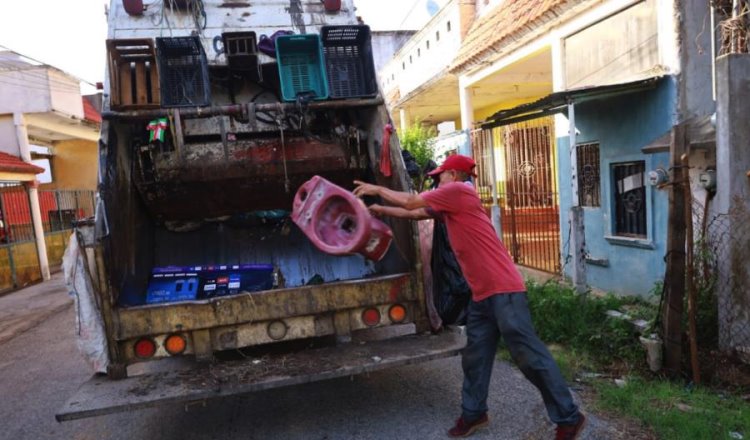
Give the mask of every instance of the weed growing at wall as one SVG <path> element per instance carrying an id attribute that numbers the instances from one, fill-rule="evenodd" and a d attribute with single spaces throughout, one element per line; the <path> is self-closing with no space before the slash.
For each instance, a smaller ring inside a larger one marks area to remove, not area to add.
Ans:
<path id="1" fill-rule="evenodd" d="M 530 308 L 535 327 L 541 339 L 547 343 L 561 344 L 572 350 L 587 352 L 595 363 L 605 366 L 614 363 L 624 363 L 627 368 L 643 362 L 643 350 L 640 346 L 635 330 L 629 322 L 621 319 L 608 318 L 606 314 L 607 310 L 620 310 L 625 306 L 637 304 L 645 307 L 645 303 L 634 298 L 626 298 L 609 295 L 602 297 L 578 294 L 575 290 L 567 286 L 552 282 L 542 284 L 531 283 L 527 285 Z"/>

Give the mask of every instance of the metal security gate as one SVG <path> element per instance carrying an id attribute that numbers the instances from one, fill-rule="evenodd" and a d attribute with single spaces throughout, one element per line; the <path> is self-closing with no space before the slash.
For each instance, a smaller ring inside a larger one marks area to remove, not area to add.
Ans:
<path id="1" fill-rule="evenodd" d="M 90 190 L 40 190 L 39 195 L 41 212 L 45 234 L 45 243 L 49 263 L 51 270 L 62 264 L 62 257 L 69 241 L 74 221 L 94 216 L 95 210 L 95 192 Z"/>
<path id="2" fill-rule="evenodd" d="M 472 134 L 472 147 L 478 163 L 478 190 L 484 204 L 490 208 L 496 198 L 499 208 L 503 241 L 517 264 L 552 273 L 561 273 L 560 253 L 559 201 L 558 197 L 553 118 L 546 117 L 524 122 L 488 129 L 475 130 Z"/>
<path id="3" fill-rule="evenodd" d="M 5 291 L 24 286 L 42 280 L 35 238 L 31 217 L 31 213 L 27 188 L 21 182 L 0 182 L 0 291 Z"/>
<path id="4" fill-rule="evenodd" d="M 32 220 L 28 189 L 20 182 L 0 182 L 0 292 L 16 289 L 42 280 L 37 247 Z M 61 264 L 64 250 L 67 245 L 74 220 L 88 217 L 94 215 L 94 192 L 86 190 L 39 190 L 38 194 L 48 259 L 51 269 Z"/>

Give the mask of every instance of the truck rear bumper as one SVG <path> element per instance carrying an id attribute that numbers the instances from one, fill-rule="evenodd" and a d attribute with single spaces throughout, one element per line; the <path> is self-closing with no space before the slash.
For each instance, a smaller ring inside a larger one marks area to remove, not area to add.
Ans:
<path id="1" fill-rule="evenodd" d="M 95 376 L 85 383 L 55 416 L 59 422 L 170 404 L 185 404 L 275 388 L 365 373 L 387 368 L 417 363 L 457 355 L 465 345 L 465 336 L 453 331 L 446 331 L 438 335 L 414 335 L 363 344 L 354 343 L 333 347 L 306 350 L 290 354 L 238 361 L 207 364 L 197 363 L 186 369 L 140 375 L 117 381 L 111 380 L 103 376 Z"/>

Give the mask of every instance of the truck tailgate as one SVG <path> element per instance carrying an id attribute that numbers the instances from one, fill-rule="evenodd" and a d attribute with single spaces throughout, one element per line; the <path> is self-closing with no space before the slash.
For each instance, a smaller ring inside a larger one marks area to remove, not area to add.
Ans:
<path id="1" fill-rule="evenodd" d="M 95 376 L 85 383 L 55 416 L 59 422 L 169 404 L 183 404 L 281 387 L 352 375 L 457 355 L 465 344 L 465 336 L 454 331 L 445 331 L 437 335 L 414 335 L 381 341 L 362 343 L 355 342 L 339 346 L 305 350 L 289 354 L 237 361 L 195 365 L 187 369 L 139 375 L 122 380 L 112 380 L 102 376 Z"/>

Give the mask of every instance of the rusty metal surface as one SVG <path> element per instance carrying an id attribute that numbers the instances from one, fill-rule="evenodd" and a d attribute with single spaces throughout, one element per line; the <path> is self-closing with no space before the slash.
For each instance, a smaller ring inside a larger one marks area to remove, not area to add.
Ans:
<path id="1" fill-rule="evenodd" d="M 286 112 L 298 110 L 298 106 L 294 103 L 282 103 L 254 104 L 232 104 L 203 107 L 187 107 L 179 110 L 183 118 L 202 118 L 220 115 L 241 116 L 247 116 L 251 111 L 260 112 Z M 154 109 L 127 111 L 102 111 L 102 118 L 106 120 L 143 120 L 174 115 L 174 109 L 166 108 Z M 381 97 L 376 98 L 337 100 L 313 102 L 308 104 L 309 110 L 332 109 L 338 109 L 379 106 L 385 103 Z"/>
<path id="2" fill-rule="evenodd" d="M 399 274 L 374 278 L 285 289 L 272 290 L 199 301 L 125 308 L 117 309 L 118 323 L 117 340 L 123 340 L 141 336 L 222 326 L 330 312 L 388 303 L 413 301 L 419 297 L 414 288 L 415 281 L 410 274 Z"/>
<path id="3" fill-rule="evenodd" d="M 161 220 L 186 220 L 208 218 L 262 209 L 287 209 L 291 206 L 294 190 L 308 179 L 312 173 L 329 176 L 337 183 L 351 186 L 354 179 L 360 177 L 364 171 L 354 151 L 338 142 L 327 143 L 301 138 L 290 138 L 283 143 L 279 137 L 267 139 L 245 140 L 224 144 L 220 142 L 189 145 L 185 144 L 177 151 L 161 153 L 150 147 L 143 147 L 133 178 L 150 212 Z M 286 191 L 285 183 L 288 179 L 291 191 Z"/>
<path id="4" fill-rule="evenodd" d="M 257 359 L 207 364 L 194 364 L 191 369 L 148 374 L 117 381 L 95 376 L 81 387 L 56 415 L 58 421 L 72 420 L 163 405 L 201 401 L 358 374 L 457 355 L 465 345 L 465 337 L 453 332 L 444 332 L 438 335 L 419 335 L 362 344 L 348 344 L 341 346 L 307 350 L 285 355 L 267 356 Z"/>

